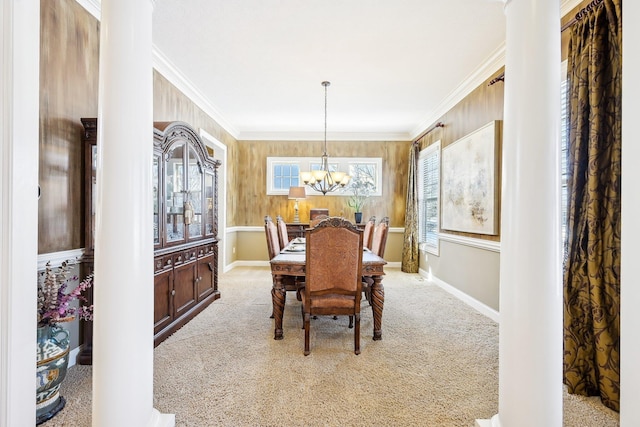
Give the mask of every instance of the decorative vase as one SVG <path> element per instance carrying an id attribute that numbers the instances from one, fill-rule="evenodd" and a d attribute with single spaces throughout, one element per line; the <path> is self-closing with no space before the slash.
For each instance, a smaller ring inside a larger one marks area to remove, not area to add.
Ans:
<path id="1" fill-rule="evenodd" d="M 67 330 L 56 326 L 43 326 L 37 328 L 37 343 L 36 402 L 36 424 L 38 425 L 54 417 L 58 412 L 64 408 L 66 401 L 59 393 L 60 386 L 66 375 L 69 356 L 69 334 Z"/>
<path id="2" fill-rule="evenodd" d="M 353 215 L 355 215 L 355 221 L 358 225 L 359 224 L 362 222 L 362 212 L 357 212 Z"/>

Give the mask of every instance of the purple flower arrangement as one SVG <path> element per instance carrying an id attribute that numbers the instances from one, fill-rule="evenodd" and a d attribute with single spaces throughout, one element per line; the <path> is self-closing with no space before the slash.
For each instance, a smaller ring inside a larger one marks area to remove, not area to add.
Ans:
<path id="1" fill-rule="evenodd" d="M 76 300 L 82 303 L 88 303 L 87 299 L 82 293 L 93 285 L 93 274 L 88 275 L 85 279 L 80 282 L 78 286 L 71 291 L 67 293 L 67 288 L 70 281 L 75 281 L 79 278 L 70 274 L 71 268 L 69 262 L 65 260 L 59 268 L 55 269 L 51 268 L 50 263 L 47 263 L 45 269 L 41 274 L 41 278 L 38 282 L 38 299 L 37 303 L 38 307 L 37 316 L 38 326 L 51 326 L 58 323 L 70 321 L 76 318 L 84 320 L 93 320 L 93 305 L 84 305 L 76 306 L 70 304 Z"/>

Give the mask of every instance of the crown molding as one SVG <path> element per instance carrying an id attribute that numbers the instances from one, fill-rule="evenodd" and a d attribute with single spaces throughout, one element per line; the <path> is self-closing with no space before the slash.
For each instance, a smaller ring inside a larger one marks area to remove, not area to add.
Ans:
<path id="1" fill-rule="evenodd" d="M 238 139 L 238 132 L 236 128 L 224 118 L 220 112 L 185 75 L 170 61 L 158 47 L 154 44 L 152 49 L 153 57 L 153 67 L 200 108 L 236 139 Z"/>
<path id="2" fill-rule="evenodd" d="M 505 65 L 505 59 L 506 43 L 503 41 L 486 60 L 482 62 L 478 68 L 467 76 L 460 85 L 449 94 L 431 114 L 416 127 L 411 134 L 411 141 L 420 135 L 447 112 L 496 72 L 501 67 Z"/>
<path id="3" fill-rule="evenodd" d="M 237 140 L 242 141 L 324 141 L 324 134 L 320 132 L 245 132 L 240 133 Z M 405 132 L 332 132 L 327 134 L 327 141 L 411 141 L 410 134 Z"/>
<path id="4" fill-rule="evenodd" d="M 412 140 L 419 136 L 442 116 L 493 74 L 501 67 L 505 65 L 505 60 L 506 42 L 503 42 L 493 53 L 452 92 L 442 102 L 411 134 Z M 562 18 L 585 0 L 562 0 L 560 7 L 560 15 Z"/>
<path id="5" fill-rule="evenodd" d="M 166 56 L 154 43 L 152 48 L 153 62 L 153 67 L 200 108 L 235 138 L 238 139 L 238 131 L 225 119 L 219 111 L 202 93 Z M 101 7 L 100 0 L 76 0 L 76 2 L 86 9 L 92 15 L 98 20 L 100 20 L 101 12 Z M 155 7 L 155 0 L 151 2 Z"/>
<path id="6" fill-rule="evenodd" d="M 77 0 L 75 1 L 84 8 L 93 16 L 99 21 L 101 14 L 101 0 Z"/>
<path id="7" fill-rule="evenodd" d="M 434 122 L 452 108 L 505 64 L 505 43 L 503 42 L 493 53 L 452 92 L 444 99 L 436 109 L 411 132 L 390 132 L 378 133 L 374 132 L 360 133 L 356 132 L 334 133 L 328 136 L 328 140 L 361 141 L 409 141 L 415 139 Z M 166 56 L 157 46 L 153 45 L 153 67 L 237 140 L 322 140 L 320 133 L 310 132 L 268 132 L 254 131 L 239 132 L 202 93 Z M 75 0 L 97 19 L 100 20 L 100 0 Z M 561 5 L 562 15 L 566 14 L 583 0 L 563 0 Z"/>
<path id="8" fill-rule="evenodd" d="M 570 12 L 576 7 L 581 4 L 585 0 L 563 0 L 561 1 L 560 10 L 560 16 L 563 17 Z"/>

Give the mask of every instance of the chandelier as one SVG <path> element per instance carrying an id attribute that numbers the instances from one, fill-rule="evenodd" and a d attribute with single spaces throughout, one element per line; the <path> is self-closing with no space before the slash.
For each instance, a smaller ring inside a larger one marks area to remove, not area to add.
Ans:
<path id="1" fill-rule="evenodd" d="M 330 171 L 327 150 L 327 87 L 331 84 L 327 80 L 321 83 L 325 90 L 325 106 L 324 139 L 324 148 L 321 160 L 320 169 L 307 172 L 301 172 L 300 176 L 305 185 L 316 191 L 321 192 L 324 196 L 327 193 L 346 186 L 352 177 L 343 172 L 334 171 Z"/>

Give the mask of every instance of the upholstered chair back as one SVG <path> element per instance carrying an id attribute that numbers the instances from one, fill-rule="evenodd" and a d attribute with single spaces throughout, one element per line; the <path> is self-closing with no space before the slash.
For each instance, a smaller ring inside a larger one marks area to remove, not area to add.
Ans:
<path id="1" fill-rule="evenodd" d="M 278 234 L 277 228 L 270 216 L 265 216 L 265 231 L 269 256 L 269 260 L 273 258 L 279 253 L 281 249 Z"/>
<path id="2" fill-rule="evenodd" d="M 281 249 L 285 247 L 286 247 L 289 242 L 287 227 L 285 222 L 281 216 L 277 216 L 277 223 L 278 235 L 280 247 Z"/>
<path id="3" fill-rule="evenodd" d="M 377 217 L 373 216 L 366 222 L 363 234 L 363 246 L 368 249 L 371 249 L 373 236 L 373 232 L 375 227 L 376 218 Z"/>

